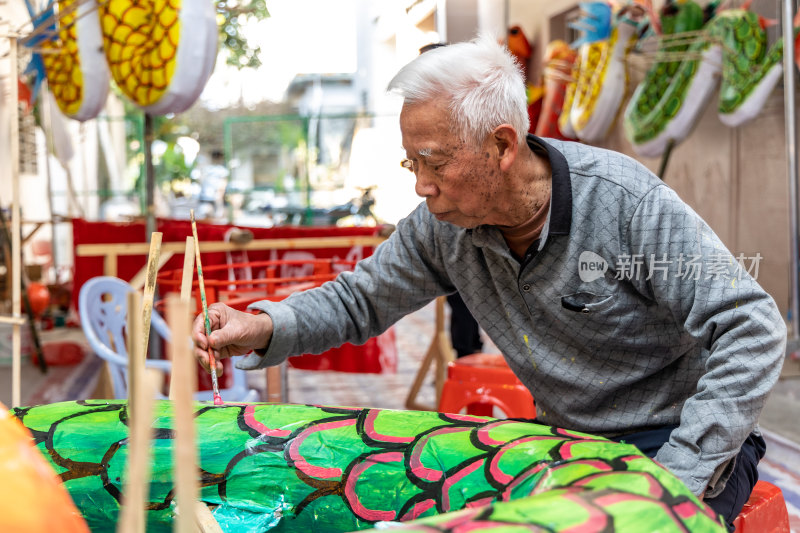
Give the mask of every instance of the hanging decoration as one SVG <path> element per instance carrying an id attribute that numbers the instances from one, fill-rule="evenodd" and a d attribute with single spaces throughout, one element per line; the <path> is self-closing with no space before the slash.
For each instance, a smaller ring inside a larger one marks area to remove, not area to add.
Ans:
<path id="1" fill-rule="evenodd" d="M 200 95 L 212 71 L 216 56 L 217 30 L 213 3 L 202 0 L 177 0 L 170 2 L 150 0 L 110 0 L 100 3 L 95 0 L 60 0 L 38 14 L 29 3 L 34 29 L 24 43 L 35 47 L 32 66 L 46 77 L 59 108 L 69 117 L 81 121 L 95 118 L 105 104 L 111 79 L 132 102 L 149 114 L 179 113 L 189 108 Z"/>
<path id="2" fill-rule="evenodd" d="M 559 125 L 561 133 L 567 137 L 577 138 L 584 142 L 593 143 L 602 141 L 611 129 L 625 97 L 628 80 L 627 59 L 628 54 L 638 38 L 639 29 L 645 19 L 645 10 L 637 4 L 628 4 L 619 9 L 612 17 L 612 7 L 603 2 L 580 5 L 584 15 L 574 27 L 584 33 L 572 46 L 578 46 L 577 58 L 573 72 L 574 82 L 568 85 Z"/>
<path id="3" fill-rule="evenodd" d="M 670 147 L 683 141 L 691 132 L 719 86 L 718 115 L 721 122 L 730 127 L 738 127 L 756 117 L 782 75 L 783 38 L 769 48 L 765 28 L 770 22 L 749 10 L 749 2 L 741 9 L 727 9 L 715 14 L 712 9 L 705 13 L 693 0 L 668 6 L 667 14 L 661 16 L 662 36 L 655 62 L 635 91 L 625 111 L 624 125 L 626 135 L 638 156 L 659 157 Z"/>
<path id="4" fill-rule="evenodd" d="M 504 44 L 515 59 L 520 68 L 526 89 L 527 109 L 530 124 L 528 132 L 532 132 L 539 118 L 542 107 L 544 95 L 544 86 L 530 82 L 529 65 L 530 59 L 533 54 L 533 47 L 525 35 L 523 29 L 518 25 L 509 26 Z"/>
<path id="5" fill-rule="evenodd" d="M 103 53 L 101 34 L 96 12 L 97 6 L 94 0 L 59 0 L 37 14 L 31 0 L 25 0 L 33 25 L 33 32 L 22 42 L 35 50 L 26 72 L 34 74 L 33 98 L 38 96 L 42 81 L 46 78 L 57 105 L 65 115 L 80 121 L 96 117 L 105 103 L 109 89 L 109 73 Z"/>
<path id="6" fill-rule="evenodd" d="M 111 0 L 100 6 L 98 12 L 102 25 L 103 45 L 113 79 L 127 97 L 149 114 L 179 113 L 189 108 L 199 96 L 212 72 L 216 57 L 217 37 L 214 4 L 206 0 L 175 0 L 170 2 L 150 0 Z"/>
<path id="7" fill-rule="evenodd" d="M 57 531 L 61 533 L 88 533 L 89 529 L 77 510 L 52 467 L 36 448 L 29 431 L 0 404 L 0 477 L 3 481 L 0 485 L 0 531 L 18 533 L 39 533 L 45 531 Z"/>
<path id="8" fill-rule="evenodd" d="M 603 525 L 600 529 L 619 532 L 686 531 L 725 532 L 719 518 L 670 473 L 630 445 L 528 422 L 426 412 L 278 404 L 196 404 L 195 413 L 202 500 L 214 508 L 213 515 L 225 532 L 300 531 L 344 532 L 367 528 L 385 521 L 412 521 L 421 517 L 420 528 L 431 522 L 458 524 L 472 531 L 498 522 L 524 524 L 526 529 L 562 532 Z M 12 411 L 31 432 L 40 451 L 49 459 L 92 531 L 109 530 L 118 519 L 128 447 L 128 411 L 126 401 L 88 400 L 18 408 Z M 147 511 L 148 531 L 169 530 L 174 516 L 174 479 L 172 473 L 173 415 L 171 402 L 159 401 L 154 410 L 153 462 Z"/>
<path id="9" fill-rule="evenodd" d="M 529 77 L 528 69 L 530 58 L 533 53 L 533 48 L 519 25 L 515 25 L 508 28 L 507 41 L 507 47 L 518 63 L 522 71 L 523 78 L 527 85 Z"/>
<path id="10" fill-rule="evenodd" d="M 576 140 L 561 133 L 558 123 L 563 107 L 568 84 L 572 81 L 571 75 L 576 57 L 576 53 L 565 41 L 555 40 L 547 45 L 544 56 L 544 79 L 545 87 L 542 107 L 537 124 L 535 125 L 534 134 L 541 137 L 547 137 L 568 140 Z"/>

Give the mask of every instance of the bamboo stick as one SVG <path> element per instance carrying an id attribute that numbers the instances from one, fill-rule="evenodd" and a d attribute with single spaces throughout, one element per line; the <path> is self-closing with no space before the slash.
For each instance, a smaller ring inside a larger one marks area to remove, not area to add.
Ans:
<path id="1" fill-rule="evenodd" d="M 191 300 L 192 292 L 192 282 L 194 274 L 194 256 L 195 242 L 194 237 L 188 236 L 186 239 L 184 254 L 184 262 L 182 276 L 181 292 L 180 297 L 181 301 L 187 303 Z"/>
<path id="2" fill-rule="evenodd" d="M 441 393 L 446 376 L 447 365 L 454 359 L 452 346 L 445 329 L 445 296 L 436 298 L 435 305 L 435 329 L 431 343 L 421 363 L 406 399 L 405 405 L 407 409 L 416 410 L 428 410 L 433 411 L 437 409 L 441 397 Z M 432 364 L 434 365 L 435 395 L 436 405 L 431 406 L 420 403 L 417 399 L 420 390 Z"/>
<path id="3" fill-rule="evenodd" d="M 180 298 L 180 302 L 186 304 L 188 310 L 191 299 L 192 287 L 192 282 L 194 271 L 194 237 L 186 237 L 183 271 Z M 174 368 L 175 363 L 173 358 L 173 370 L 170 384 L 169 399 L 175 400 L 176 389 L 173 385 L 176 379 Z M 192 383 L 196 383 L 196 375 L 191 377 Z M 169 322 L 170 326 L 173 323 Z"/>
<path id="4" fill-rule="evenodd" d="M 83 17 L 96 12 L 99 6 L 107 2 L 92 2 L 92 0 L 78 0 L 70 5 L 66 8 L 57 12 L 53 9 L 52 13 L 40 21 L 38 25 L 28 34 L 24 38 L 20 40 L 20 44 L 25 45 L 36 37 L 41 38 L 38 40 L 51 41 L 59 37 L 61 30 L 65 31 L 74 25 Z M 87 10 L 77 14 L 70 24 L 61 24 L 62 20 L 74 11 L 78 10 L 82 5 L 87 3 L 94 3 Z"/>
<path id="5" fill-rule="evenodd" d="M 118 258 L 117 254 L 113 253 L 106 253 L 104 259 L 103 272 L 105 276 L 117 277 L 117 268 Z"/>
<path id="6" fill-rule="evenodd" d="M 129 283 L 133 289 L 138 290 L 144 286 L 146 279 L 148 265 L 144 265 L 131 279 Z M 160 255 L 156 268 L 156 273 L 174 256 L 174 252 L 163 252 L 163 249 Z"/>
<path id="7" fill-rule="evenodd" d="M 151 237 L 150 248 L 146 271 L 146 276 L 142 304 L 142 315 L 143 329 L 142 333 L 143 341 L 143 346 L 142 361 L 146 360 L 148 351 L 150 328 L 151 319 L 157 274 L 162 237 L 162 233 L 158 232 L 152 232 Z"/>
<path id="8" fill-rule="evenodd" d="M 223 533 L 223 531 L 215 519 L 206 505 L 202 502 L 196 502 L 197 524 L 197 530 L 201 533 Z"/>
<path id="9" fill-rule="evenodd" d="M 193 402 L 196 385 L 196 375 L 194 361 L 190 348 L 186 341 L 190 335 L 190 304 L 174 294 L 167 296 L 167 318 L 174 338 L 169 347 L 172 364 L 172 375 L 170 396 L 173 401 L 174 415 L 174 443 L 173 452 L 175 468 L 175 487 L 177 508 L 189 512 L 178 512 L 173 531 L 177 533 L 194 533 L 196 529 L 195 504 L 199 496 L 197 456 L 194 421 Z"/>
<path id="10" fill-rule="evenodd" d="M 282 401 L 282 381 L 281 366 L 271 366 L 266 369 L 267 397 L 267 401 L 273 403 L 277 403 Z"/>
<path id="11" fill-rule="evenodd" d="M 19 145 L 18 116 L 18 44 L 17 37 L 11 35 L 9 39 L 10 45 L 10 98 L 9 103 L 10 119 L 12 198 L 12 239 L 11 243 L 12 257 L 12 314 L 14 318 L 21 318 L 21 227 L 19 177 Z M 12 407 L 19 407 L 21 402 L 21 324 L 12 324 Z"/>
<path id="12" fill-rule="evenodd" d="M 128 449 L 128 461 L 122 497 L 122 505 L 117 526 L 117 533 L 144 533 L 146 526 L 146 503 L 148 496 L 151 465 L 151 456 L 150 443 L 152 436 L 152 415 L 155 391 L 150 380 L 144 373 L 144 344 L 142 316 L 138 296 L 134 291 L 128 295 L 128 313 L 130 328 L 128 332 L 130 348 L 129 355 L 129 372 L 137 377 L 132 380 L 129 388 L 128 419 L 129 428 Z"/>
<path id="13" fill-rule="evenodd" d="M 144 372 L 144 360 L 138 357 L 139 349 L 139 344 L 141 341 L 141 302 L 139 299 L 139 293 L 135 291 L 131 291 L 127 296 L 126 337 L 125 339 L 128 358 L 128 384 L 127 389 L 128 411 L 129 417 L 131 416 L 134 408 L 134 401 L 139 381 L 141 380 Z"/>

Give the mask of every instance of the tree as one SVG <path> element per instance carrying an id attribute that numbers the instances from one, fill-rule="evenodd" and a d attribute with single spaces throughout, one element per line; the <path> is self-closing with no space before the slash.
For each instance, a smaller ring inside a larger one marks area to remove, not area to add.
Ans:
<path id="1" fill-rule="evenodd" d="M 262 65 L 259 56 L 261 50 L 259 46 L 253 46 L 242 34 L 242 28 L 250 22 L 260 20 L 270 16 L 266 6 L 266 0 L 218 0 L 216 7 L 220 32 L 220 47 L 225 49 L 229 52 L 226 59 L 227 63 L 240 69 L 245 68 L 257 68 Z"/>

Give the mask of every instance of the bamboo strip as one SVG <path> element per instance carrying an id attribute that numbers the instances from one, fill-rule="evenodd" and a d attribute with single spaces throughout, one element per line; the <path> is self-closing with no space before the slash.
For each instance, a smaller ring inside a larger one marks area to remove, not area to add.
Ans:
<path id="1" fill-rule="evenodd" d="M 170 396 L 173 401 L 174 413 L 174 443 L 173 452 L 175 468 L 175 483 L 176 501 L 178 509 L 190 511 L 178 513 L 173 530 L 177 533 L 192 533 L 196 532 L 195 515 L 195 503 L 199 496 L 197 457 L 195 438 L 193 400 L 196 387 L 196 375 L 194 361 L 189 345 L 186 341 L 190 335 L 190 307 L 188 302 L 184 301 L 176 294 L 169 294 L 167 298 L 167 318 L 172 332 L 173 340 L 169 346 L 172 363 L 172 375 Z"/>
<path id="2" fill-rule="evenodd" d="M 193 237 L 187 237 L 185 247 L 183 271 L 180 298 L 180 302 L 186 305 L 188 310 L 191 299 L 192 282 L 194 271 L 194 241 Z M 176 379 L 174 361 L 173 359 L 173 368 L 172 377 L 170 384 L 169 399 L 175 400 L 176 389 L 173 385 Z M 191 379 L 193 383 L 197 380 L 195 375 Z M 170 326 L 173 323 L 169 322 Z"/>
<path id="3" fill-rule="evenodd" d="M 131 279 L 129 283 L 133 289 L 138 290 L 144 286 L 147 274 L 147 269 L 148 265 L 144 265 Z M 174 256 L 174 252 L 162 252 L 159 257 L 158 263 L 156 267 L 156 273 Z"/>
<path id="4" fill-rule="evenodd" d="M 182 302 L 189 302 L 192 295 L 192 282 L 194 274 L 194 254 L 195 242 L 193 237 L 189 236 L 186 239 L 184 255 L 184 262 L 182 274 L 182 281 L 180 298 Z"/>
<path id="5" fill-rule="evenodd" d="M 248 243 L 242 244 L 220 241 L 212 241 L 204 242 L 203 249 L 205 253 L 232 251 L 286 249 L 346 248 L 358 245 L 367 246 L 376 246 L 385 241 L 387 237 L 377 236 L 357 236 L 353 237 L 341 236 L 330 237 L 283 239 L 263 239 L 253 240 Z M 149 247 L 147 243 L 102 243 L 98 244 L 81 244 L 75 247 L 75 255 L 79 257 L 102 256 L 145 255 L 148 251 Z M 162 252 L 182 252 L 185 244 L 178 242 L 163 243 Z"/>
<path id="6" fill-rule="evenodd" d="M 150 248 L 146 271 L 146 276 L 142 304 L 142 315 L 143 329 L 142 333 L 143 343 L 142 361 L 146 360 L 148 351 L 150 328 L 151 319 L 155 289 L 157 278 L 158 262 L 160 253 L 162 237 L 162 233 L 158 232 L 152 232 L 151 237 Z"/>
<path id="7" fill-rule="evenodd" d="M 131 347 L 129 354 L 129 371 L 137 377 L 131 380 L 129 388 L 128 419 L 129 428 L 128 449 L 128 461 L 122 497 L 122 504 L 117 525 L 117 533 L 144 533 L 146 526 L 146 504 L 148 497 L 151 463 L 152 415 L 155 391 L 150 380 L 144 373 L 144 345 L 142 315 L 137 293 L 131 292 L 128 298 L 128 314 L 131 327 L 128 331 L 129 343 Z"/>
<path id="8" fill-rule="evenodd" d="M 21 247 L 19 165 L 18 96 L 18 42 L 16 37 L 10 37 L 10 77 L 9 81 L 10 97 L 8 101 L 9 113 L 11 148 L 12 208 L 12 240 L 11 244 L 12 256 L 12 275 L 11 279 L 12 291 L 12 314 L 14 318 L 21 318 Z M 12 324 L 12 407 L 18 407 L 21 403 L 21 335 L 20 324 Z"/>

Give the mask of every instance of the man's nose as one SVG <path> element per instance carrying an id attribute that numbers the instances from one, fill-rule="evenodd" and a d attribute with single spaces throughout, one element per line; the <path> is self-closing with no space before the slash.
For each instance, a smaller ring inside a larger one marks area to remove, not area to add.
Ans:
<path id="1" fill-rule="evenodd" d="M 438 189 L 432 180 L 425 177 L 421 172 L 417 172 L 416 175 L 415 189 L 415 193 L 419 196 L 425 198 L 435 196 L 438 194 Z"/>

